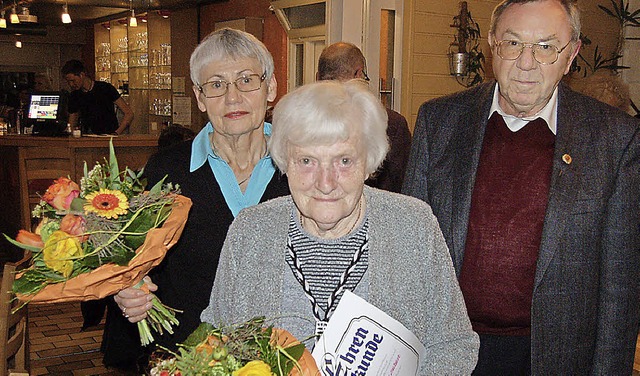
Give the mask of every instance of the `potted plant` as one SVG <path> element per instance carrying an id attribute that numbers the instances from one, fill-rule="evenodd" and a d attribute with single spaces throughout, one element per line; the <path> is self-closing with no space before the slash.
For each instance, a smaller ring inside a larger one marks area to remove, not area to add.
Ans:
<path id="1" fill-rule="evenodd" d="M 458 15 L 454 17 L 452 27 L 456 28 L 456 34 L 454 34 L 454 41 L 450 44 L 448 53 L 450 70 L 450 74 L 456 77 L 457 81 L 462 85 L 468 87 L 481 83 L 483 79 L 485 57 L 479 46 L 480 30 L 478 23 L 474 21 L 468 9 L 467 2 L 463 0 L 460 4 L 460 11 Z"/>

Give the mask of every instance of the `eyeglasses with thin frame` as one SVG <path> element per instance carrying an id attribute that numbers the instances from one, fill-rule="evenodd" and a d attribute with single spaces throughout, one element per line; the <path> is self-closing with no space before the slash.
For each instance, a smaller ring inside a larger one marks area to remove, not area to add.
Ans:
<path id="1" fill-rule="evenodd" d="M 560 54 L 568 47 L 571 42 L 570 40 L 564 47 L 560 48 L 553 45 L 540 43 L 528 43 L 512 40 L 503 40 L 496 43 L 498 56 L 505 60 L 515 60 L 520 57 L 525 47 L 530 47 L 532 50 L 534 59 L 539 63 L 545 65 L 550 65 L 555 63 L 558 59 Z"/>
<path id="2" fill-rule="evenodd" d="M 224 80 L 215 80 L 209 81 L 197 86 L 199 91 L 207 98 L 214 98 L 224 96 L 228 91 L 229 85 L 233 84 L 241 92 L 249 92 L 259 90 L 263 81 L 266 79 L 266 72 L 261 75 L 255 74 L 244 75 L 231 82 L 228 82 Z"/>
<path id="3" fill-rule="evenodd" d="M 366 62 L 364 62 L 363 68 L 359 69 L 355 71 L 354 76 L 356 78 L 358 78 L 358 71 L 361 71 L 363 75 L 362 79 L 363 79 L 368 82 L 370 81 L 370 79 L 367 73 L 367 71 Z"/>

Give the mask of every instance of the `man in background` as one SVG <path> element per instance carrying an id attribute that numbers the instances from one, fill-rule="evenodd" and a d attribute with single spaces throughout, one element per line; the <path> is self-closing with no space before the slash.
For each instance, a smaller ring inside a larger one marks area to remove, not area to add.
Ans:
<path id="1" fill-rule="evenodd" d="M 82 62 L 75 60 L 70 60 L 62 67 L 62 75 L 72 91 L 69 97 L 69 122 L 73 130 L 80 121 L 82 133 L 107 134 L 122 134 L 130 124 L 134 117 L 134 113 L 115 88 L 110 83 L 93 80 L 88 74 Z M 123 112 L 122 120 L 118 121 L 114 105 Z"/>
<path id="2" fill-rule="evenodd" d="M 390 144 L 390 150 L 380 169 L 365 182 L 367 185 L 393 192 L 400 192 L 402 187 L 406 167 L 409 155 L 411 136 L 406 119 L 399 113 L 387 108 L 388 121 L 387 134 Z M 337 42 L 325 48 L 320 55 L 318 65 L 317 80 L 335 80 L 346 81 L 357 78 L 369 81 L 366 70 L 366 60 L 360 49 L 351 43 Z"/>
<path id="3" fill-rule="evenodd" d="M 43 73 L 36 73 L 34 77 L 34 91 L 38 92 L 47 91 L 52 91 L 52 83 L 50 78 L 47 74 Z"/>
<path id="4" fill-rule="evenodd" d="M 503 0 L 493 11 L 488 38 L 493 57 L 493 69 L 497 82 L 483 84 L 466 91 L 424 103 L 419 112 L 403 192 L 429 202 L 439 222 L 451 254 L 474 330 L 479 334 L 481 343 L 475 375 L 631 375 L 640 319 L 640 122 L 622 111 L 575 92 L 560 82 L 580 49 L 580 19 L 575 0 Z"/>

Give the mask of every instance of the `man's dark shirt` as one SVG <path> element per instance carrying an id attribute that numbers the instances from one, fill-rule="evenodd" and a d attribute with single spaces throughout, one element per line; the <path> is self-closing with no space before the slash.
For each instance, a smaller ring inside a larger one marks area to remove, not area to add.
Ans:
<path id="1" fill-rule="evenodd" d="M 77 89 L 69 94 L 69 114 L 79 113 L 79 122 L 83 133 L 104 134 L 114 133 L 118 127 L 118 122 L 115 111 L 114 102 L 120 97 L 120 93 L 110 84 L 102 81 L 94 81 L 94 86 L 90 91 L 86 92 Z"/>
<path id="2" fill-rule="evenodd" d="M 405 169 L 408 161 L 412 137 L 406 119 L 400 114 L 387 108 L 388 120 L 387 135 L 389 139 L 390 149 L 382 165 L 374 175 L 365 182 L 369 186 L 393 192 L 400 192 L 403 184 Z"/>

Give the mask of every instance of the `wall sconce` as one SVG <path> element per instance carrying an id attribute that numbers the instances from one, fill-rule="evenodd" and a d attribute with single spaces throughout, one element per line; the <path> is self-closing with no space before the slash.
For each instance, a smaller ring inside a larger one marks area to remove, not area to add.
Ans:
<path id="1" fill-rule="evenodd" d="M 5 17 L 5 12 L 3 9 L 0 13 L 1 16 L 0 21 L 0 28 L 6 29 L 7 27 L 7 25 Z"/>
<path id="2" fill-rule="evenodd" d="M 16 48 L 22 48 L 22 42 L 18 40 L 16 40 L 15 45 Z"/>
<path id="3" fill-rule="evenodd" d="M 484 55 L 479 48 L 480 29 L 478 23 L 474 21 L 468 9 L 466 0 L 459 3 L 460 9 L 459 15 L 453 17 L 453 22 L 450 26 L 456 29 L 457 33 L 454 36 L 454 40 L 449 46 L 448 52 L 450 75 L 454 76 L 461 85 L 468 87 L 475 85 L 483 81 L 482 75 L 484 72 L 483 63 L 486 61 Z"/>
<path id="4" fill-rule="evenodd" d="M 72 22 L 71 18 L 68 12 L 68 6 L 66 2 L 63 6 L 63 10 L 61 18 L 63 24 L 68 24 Z"/>
<path id="5" fill-rule="evenodd" d="M 10 16 L 10 23 L 12 24 L 16 24 L 20 23 L 19 17 L 18 17 L 16 9 L 16 8 L 15 4 L 12 9 L 12 12 Z"/>

